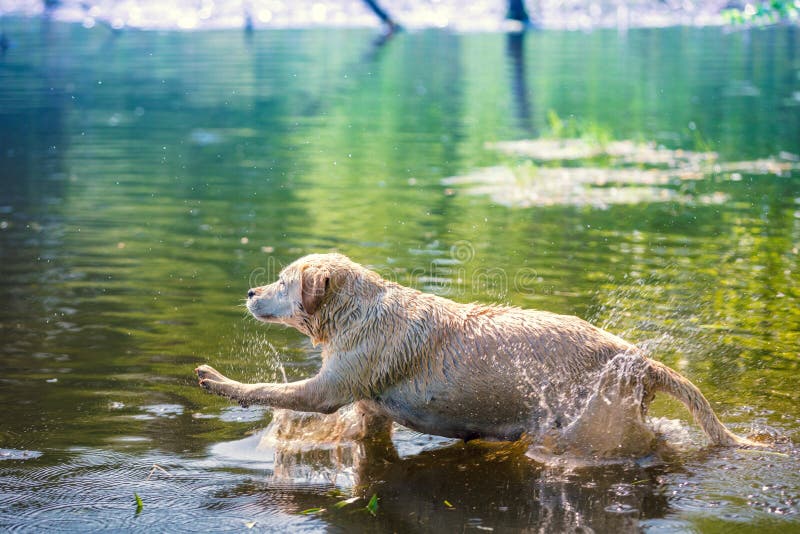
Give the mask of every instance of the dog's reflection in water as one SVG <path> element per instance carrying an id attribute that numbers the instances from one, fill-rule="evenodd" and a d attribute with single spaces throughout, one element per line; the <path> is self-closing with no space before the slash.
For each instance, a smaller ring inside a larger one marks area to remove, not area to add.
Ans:
<path id="1" fill-rule="evenodd" d="M 640 518 L 659 517 L 668 511 L 668 502 L 658 489 L 657 476 L 666 468 L 658 466 L 645 467 L 633 462 L 568 470 L 544 466 L 526 456 L 528 444 L 523 441 L 497 443 L 436 438 L 417 434 L 395 425 L 394 442 L 387 427 L 364 434 L 363 417 L 353 405 L 329 415 L 301 413 L 287 410 L 275 410 L 272 422 L 265 430 L 239 443 L 239 448 L 249 447 L 251 460 L 260 454 L 265 461 L 271 456 L 273 476 L 261 483 L 249 482 L 231 492 L 257 495 L 267 509 L 276 505 L 289 514 L 316 507 L 328 508 L 329 512 L 318 516 L 324 521 L 349 529 L 374 528 L 376 520 L 391 531 L 450 531 L 472 522 L 483 527 L 561 532 L 580 530 L 629 531 L 638 529 Z M 346 513 L 347 507 L 337 511 L 333 505 L 343 498 L 325 496 L 333 486 L 364 498 L 355 508 L 363 508 L 370 496 L 376 493 L 380 498 L 380 513 L 376 519 L 367 514 Z"/>
<path id="2" fill-rule="evenodd" d="M 273 476 L 278 479 L 323 482 L 346 486 L 358 485 L 359 473 L 365 460 L 395 461 L 398 456 L 391 439 L 391 423 L 388 419 L 374 420 L 374 414 L 364 413 L 359 405 L 349 405 L 331 414 L 307 413 L 275 408 L 271 422 L 261 435 L 256 449 L 265 452 L 272 451 L 274 455 Z"/>

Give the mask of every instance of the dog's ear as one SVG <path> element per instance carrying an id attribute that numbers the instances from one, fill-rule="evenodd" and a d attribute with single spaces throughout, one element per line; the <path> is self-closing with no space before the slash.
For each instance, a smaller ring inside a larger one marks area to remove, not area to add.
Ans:
<path id="1" fill-rule="evenodd" d="M 324 297 L 329 287 L 330 279 L 328 272 L 317 268 L 307 268 L 302 272 L 301 283 L 301 300 L 304 311 L 311 316 L 316 312 Z"/>

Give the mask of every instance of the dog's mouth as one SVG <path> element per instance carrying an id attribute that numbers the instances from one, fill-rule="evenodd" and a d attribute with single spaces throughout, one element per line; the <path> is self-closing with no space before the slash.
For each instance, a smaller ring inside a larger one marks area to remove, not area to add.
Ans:
<path id="1" fill-rule="evenodd" d="M 247 301 L 247 310 L 252 316 L 258 320 L 262 321 L 267 322 L 275 320 L 275 315 L 267 313 L 263 313 L 259 311 L 255 305 L 251 301 Z"/>

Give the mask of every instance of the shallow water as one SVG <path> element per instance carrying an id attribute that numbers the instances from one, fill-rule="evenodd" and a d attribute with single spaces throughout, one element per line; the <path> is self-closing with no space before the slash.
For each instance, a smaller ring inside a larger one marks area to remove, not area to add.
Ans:
<path id="1" fill-rule="evenodd" d="M 734 529 L 784 532 L 800 525 L 799 311 L 800 175 L 794 166 L 800 153 L 800 48 L 795 28 L 729 33 L 716 29 L 674 29 L 584 33 L 540 32 L 522 38 L 500 34 L 402 33 L 380 47 L 367 30 L 164 32 L 121 32 L 37 19 L 2 21 L 12 46 L 0 60 L 0 403 L 6 415 L 0 434 L 0 529 L 82 529 L 224 530 L 439 531 L 467 530 L 728 531 Z M 756 430 L 780 440 L 773 451 L 709 450 L 685 411 L 672 401 L 657 401 L 651 415 L 677 449 L 660 460 L 566 471 L 535 464 L 514 448 L 455 443 L 400 430 L 395 437 L 396 458 L 388 451 L 322 451 L 279 466 L 270 450 L 256 450 L 270 412 L 234 406 L 200 392 L 191 374 L 195 364 L 208 363 L 242 381 L 307 377 L 319 366 L 315 350 L 297 333 L 254 323 L 241 306 L 247 287 L 270 280 L 282 265 L 307 252 L 337 249 L 401 282 L 463 301 L 493 301 L 580 315 L 639 344 L 698 383 L 726 423 L 742 435 Z M 498 151 L 493 143 L 558 135 L 591 143 L 629 142 L 715 155 L 715 163 L 690 179 L 670 175 L 644 196 L 619 170 L 670 169 L 671 162 L 616 161 L 600 153 L 545 159 Z M 502 201 L 495 190 L 447 179 L 495 168 L 524 174 L 511 200 L 539 191 L 536 179 L 558 169 L 583 188 L 547 203 Z M 623 202 L 574 202 L 574 198 L 608 199 L 604 186 L 626 193 Z M 586 168 L 604 168 L 612 184 L 582 180 Z M 784 164 L 770 171 L 738 163 L 771 158 Z M 372 493 L 380 498 L 376 517 L 363 510 Z M 336 510 L 331 505 L 353 495 L 364 499 Z M 298 513 L 317 506 L 329 510 L 312 516 Z M 137 515 L 134 492 L 144 501 Z"/>

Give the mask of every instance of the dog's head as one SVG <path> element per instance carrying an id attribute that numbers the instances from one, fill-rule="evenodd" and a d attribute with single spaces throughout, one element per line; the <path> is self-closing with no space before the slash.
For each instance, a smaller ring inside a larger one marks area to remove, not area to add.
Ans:
<path id="1" fill-rule="evenodd" d="M 309 332 L 313 318 L 320 313 L 320 309 L 343 293 L 362 285 L 363 281 L 379 277 L 340 254 L 311 254 L 297 260 L 282 270 L 277 281 L 269 285 L 253 288 L 248 291 L 247 307 L 252 315 L 263 322 L 278 323 L 294 327 L 314 337 L 313 333 Z"/>

